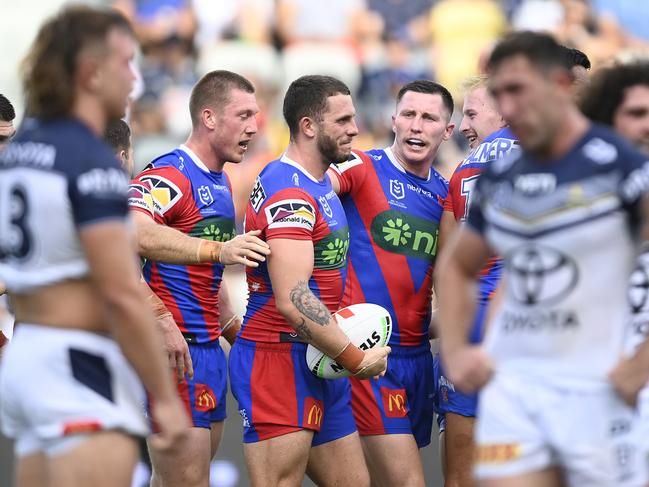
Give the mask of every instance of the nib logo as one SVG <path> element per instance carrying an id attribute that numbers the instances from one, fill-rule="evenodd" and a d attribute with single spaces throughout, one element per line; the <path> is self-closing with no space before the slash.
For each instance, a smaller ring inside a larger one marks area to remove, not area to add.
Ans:
<path id="1" fill-rule="evenodd" d="M 197 237 L 213 241 L 225 242 L 233 238 L 236 234 L 233 220 L 221 217 L 216 217 L 205 219 L 200 221 L 190 230 L 189 235 L 193 237 Z"/>
<path id="2" fill-rule="evenodd" d="M 391 219 L 386 220 L 387 225 L 382 227 L 382 231 L 384 235 L 384 239 L 389 242 L 394 246 L 397 247 L 401 245 L 406 245 L 412 234 L 410 231 L 410 225 L 406 223 L 400 218 L 396 218 L 395 220 Z"/>
<path id="3" fill-rule="evenodd" d="M 377 215 L 371 223 L 371 234 L 373 242 L 382 249 L 389 252 L 418 258 L 427 261 L 434 261 L 437 249 L 438 226 L 436 222 L 393 210 L 388 210 Z"/>
<path id="4" fill-rule="evenodd" d="M 335 265 L 344 259 L 347 253 L 349 242 L 348 240 L 342 240 L 337 237 L 334 241 L 330 242 L 326 245 L 326 249 L 322 251 L 322 257 L 325 262 L 330 265 Z"/>

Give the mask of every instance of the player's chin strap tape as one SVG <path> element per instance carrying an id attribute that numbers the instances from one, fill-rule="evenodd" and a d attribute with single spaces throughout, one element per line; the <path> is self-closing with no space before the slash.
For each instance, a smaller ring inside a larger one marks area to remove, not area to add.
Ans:
<path id="1" fill-rule="evenodd" d="M 347 344 L 337 356 L 333 357 L 336 362 L 354 374 L 358 373 L 361 370 L 360 365 L 364 358 L 365 353 L 349 341 Z"/>

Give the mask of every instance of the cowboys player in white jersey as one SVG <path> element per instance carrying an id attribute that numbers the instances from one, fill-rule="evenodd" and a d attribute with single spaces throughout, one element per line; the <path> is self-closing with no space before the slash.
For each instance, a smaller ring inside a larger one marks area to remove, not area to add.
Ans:
<path id="1" fill-rule="evenodd" d="M 458 233 L 438 271 L 445 284 L 439 287 L 442 356 L 454 385 L 470 392 L 482 387 L 476 432 L 477 454 L 475 473 L 481 486 L 490 487 L 580 487 L 641 486 L 646 480 L 639 449 L 638 424 L 630 407 L 649 374 L 649 347 L 644 344 L 633 358 L 620 362 L 626 324 L 626 282 L 634 264 L 638 235 L 649 241 L 649 167 L 644 156 L 605 127 L 591 124 L 578 110 L 571 98 L 572 78 L 555 40 L 544 34 L 525 32 L 512 34 L 496 46 L 488 62 L 490 90 L 501 114 L 522 146 L 523 152 L 494 162 L 477 182 L 467 224 Z M 496 253 L 504 258 L 503 299 L 482 347 L 468 345 L 467 332 L 474 308 L 475 280 L 487 257 Z"/>
<path id="2" fill-rule="evenodd" d="M 0 372 L 0 411 L 3 433 L 15 439 L 17 486 L 129 486 L 138 451 L 135 437 L 149 432 L 142 413 L 143 393 L 138 376 L 154 399 L 153 418 L 161 429 L 160 444 L 170 447 L 187 432 L 188 420 L 173 388 L 154 324 L 138 285 L 138 269 L 126 226 L 128 179 L 109 147 L 100 139 L 109 120 L 123 116 L 134 78 L 130 65 L 136 49 L 135 35 L 127 21 L 115 11 L 76 6 L 65 8 L 42 25 L 25 61 L 23 78 L 30 117 L 0 156 L 0 279 L 6 283 L 16 316 L 15 334 L 3 357 Z"/>

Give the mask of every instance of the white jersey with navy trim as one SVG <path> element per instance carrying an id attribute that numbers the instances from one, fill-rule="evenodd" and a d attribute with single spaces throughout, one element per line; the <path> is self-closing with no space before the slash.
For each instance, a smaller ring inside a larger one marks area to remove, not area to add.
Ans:
<path id="1" fill-rule="evenodd" d="M 73 119 L 59 119 L 45 122 L 30 118 L 24 123 L 16 137 L 0 154 L 0 278 L 12 293 L 25 293 L 38 287 L 49 285 L 63 280 L 83 277 L 88 274 L 88 265 L 81 247 L 77 232 L 80 226 L 105 219 L 115 218 L 124 219 L 128 213 L 127 200 L 128 179 L 109 147 L 80 122 Z"/>
<path id="2" fill-rule="evenodd" d="M 540 163 L 524 152 L 493 163 L 479 180 L 469 214 L 469 225 L 485 237 L 492 249 L 504 259 L 504 298 L 485 340 L 486 351 L 495 359 L 497 369 L 576 386 L 602 385 L 622 353 L 627 324 L 627 283 L 636 255 L 636 229 L 639 201 L 649 187 L 649 165 L 646 158 L 610 131 L 594 125 L 566 155 L 558 160 Z"/>

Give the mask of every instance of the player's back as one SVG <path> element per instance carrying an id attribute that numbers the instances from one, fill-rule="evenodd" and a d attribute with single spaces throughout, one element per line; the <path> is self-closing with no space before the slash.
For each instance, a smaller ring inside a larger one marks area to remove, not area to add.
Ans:
<path id="1" fill-rule="evenodd" d="M 335 168 L 340 182 L 341 198 L 350 226 L 350 263 L 343 305 L 364 302 L 379 304 L 387 309 L 394 318 L 393 329 L 390 345 L 418 346 L 428 341 L 433 266 L 437 252 L 438 229 L 442 211 L 442 203 L 447 194 L 447 182 L 433 168 L 425 179 L 405 171 L 397 161 L 390 148 L 365 153 L 354 153 L 351 159 Z"/>
<path id="2" fill-rule="evenodd" d="M 128 179 L 109 147 L 80 122 L 74 119 L 58 119 L 50 121 L 27 119 L 16 136 L 0 155 L 0 280 L 5 282 L 9 291 L 15 294 L 29 293 L 33 290 L 68 280 L 87 277 L 89 268 L 78 237 L 77 227 L 96 220 L 127 216 L 126 196 Z"/>
<path id="3" fill-rule="evenodd" d="M 346 217 L 341 204 L 331 185 L 328 174 L 322 181 L 315 180 L 301 165 L 284 155 L 281 159 L 271 162 L 259 175 L 251 194 L 246 213 L 246 231 L 261 230 L 260 238 L 267 241 L 277 238 L 313 241 L 314 259 L 313 271 L 308 283 L 311 291 L 332 313 L 340 307 L 346 275 L 349 234 Z M 241 336 L 247 339 L 265 342 L 275 342 L 289 340 L 296 338 L 294 330 L 276 309 L 272 286 L 266 262 L 256 268 L 247 268 L 249 300 Z"/>

